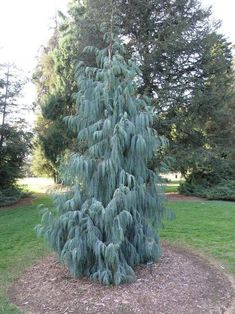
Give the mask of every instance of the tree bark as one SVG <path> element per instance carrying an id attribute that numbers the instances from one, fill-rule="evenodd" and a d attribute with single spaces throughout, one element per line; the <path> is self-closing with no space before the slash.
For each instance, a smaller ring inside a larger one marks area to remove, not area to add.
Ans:
<path id="1" fill-rule="evenodd" d="M 2 130 L 0 142 L 0 148 L 2 148 L 3 144 L 4 136 L 3 132 L 4 132 L 5 119 L 6 115 L 6 111 L 8 95 L 9 83 L 9 74 L 10 76 L 9 71 L 9 63 L 7 67 L 6 79 L 5 94 L 3 106 L 3 110 L 2 125 L 1 124 Z"/>

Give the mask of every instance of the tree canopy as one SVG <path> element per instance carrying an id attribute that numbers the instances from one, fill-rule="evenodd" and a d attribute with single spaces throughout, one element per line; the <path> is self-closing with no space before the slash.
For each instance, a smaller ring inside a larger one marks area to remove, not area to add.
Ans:
<path id="1" fill-rule="evenodd" d="M 93 1 L 87 0 L 82 2 L 71 1 L 67 14 L 60 13 L 57 27 L 51 41 L 42 54 L 37 79 L 42 88 L 38 95 L 38 102 L 41 108 L 43 118 L 48 126 L 39 137 L 39 142 L 46 157 L 57 170 L 63 157 L 71 148 L 69 142 L 76 146 L 78 151 L 84 151 L 86 143 L 77 143 L 71 139 L 75 137 L 71 132 L 67 133 L 62 117 L 74 111 L 75 103 L 73 96 L 75 85 L 74 77 L 76 60 L 83 60 L 87 66 L 95 66 L 95 57 L 83 54 L 83 49 L 88 45 L 93 45 L 101 49 L 106 46 L 101 33 L 109 21 L 112 8 L 115 12 L 113 24 L 113 29 L 118 31 L 121 40 L 126 48 L 124 59 L 134 58 L 140 67 L 141 75 L 138 81 L 138 91 L 140 95 L 149 95 L 152 99 L 152 106 L 157 114 L 154 121 L 154 128 L 159 134 L 167 137 L 169 142 L 168 149 L 162 150 L 162 160 L 171 160 L 170 166 L 171 170 L 179 171 L 185 176 L 210 164 L 214 157 L 222 166 L 222 159 L 227 159 L 232 154 L 228 151 L 234 141 L 232 129 L 234 118 L 234 76 L 232 64 L 232 53 L 230 43 L 219 32 L 219 23 L 210 22 L 211 9 L 202 8 L 199 0 L 182 0 L 166 1 L 160 0 L 142 1 L 138 0 L 126 1 L 119 0 L 113 1 L 113 8 L 110 1 L 100 0 Z M 153 168 L 159 165 L 159 154 L 158 159 L 154 158 L 151 163 Z M 46 147 L 51 147 L 50 153 Z"/>

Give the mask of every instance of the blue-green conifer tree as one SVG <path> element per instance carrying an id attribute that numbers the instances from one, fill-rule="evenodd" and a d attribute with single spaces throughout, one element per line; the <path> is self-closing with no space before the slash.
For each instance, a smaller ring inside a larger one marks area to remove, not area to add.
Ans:
<path id="1" fill-rule="evenodd" d="M 79 90 L 77 94 L 77 114 L 66 119 L 69 126 L 77 131 L 79 141 L 87 142 L 87 149 L 83 155 L 73 154 L 65 166 L 63 175 L 70 190 L 55 197 L 56 212 L 45 211 L 42 218 L 42 222 L 38 229 L 39 233 L 43 235 L 52 247 L 58 254 L 60 259 L 69 269 L 73 276 L 78 277 L 85 276 L 104 284 L 117 284 L 135 281 L 134 267 L 139 264 L 158 261 L 161 254 L 159 238 L 155 231 L 160 226 L 164 211 L 160 195 L 157 189 L 157 175 L 148 167 L 148 163 L 163 143 L 152 128 L 153 116 L 150 98 L 144 97 L 139 97 L 137 93 L 137 85 L 140 72 L 138 67 L 133 60 L 124 61 L 124 49 L 118 40 L 113 40 L 107 49 L 100 50 L 90 47 L 86 48 L 86 52 L 95 54 L 97 67 L 85 67 L 81 61 L 77 68 L 77 79 Z"/>

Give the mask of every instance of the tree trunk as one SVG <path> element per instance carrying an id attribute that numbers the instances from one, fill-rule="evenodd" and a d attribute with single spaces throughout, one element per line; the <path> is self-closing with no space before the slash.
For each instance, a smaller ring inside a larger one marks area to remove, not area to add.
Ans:
<path id="1" fill-rule="evenodd" d="M 3 132 L 4 132 L 5 119 L 6 115 L 6 111 L 8 95 L 9 81 L 9 63 L 7 67 L 6 80 L 6 85 L 5 90 L 6 88 L 5 94 L 3 106 L 3 110 L 2 125 L 2 130 L 0 142 L 0 148 L 2 148 L 3 144 L 4 136 Z"/>

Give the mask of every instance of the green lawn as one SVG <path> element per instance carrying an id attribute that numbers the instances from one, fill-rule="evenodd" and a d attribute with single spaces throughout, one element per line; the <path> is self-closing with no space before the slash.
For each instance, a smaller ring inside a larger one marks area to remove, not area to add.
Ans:
<path id="1" fill-rule="evenodd" d="M 176 216 L 176 220 L 165 222 L 165 227 L 161 232 L 161 239 L 180 245 L 185 245 L 200 251 L 210 257 L 216 258 L 224 268 L 235 274 L 235 203 L 218 201 L 193 201 L 179 201 L 175 202 L 168 202 L 167 205 L 174 210 Z"/>
<path id="2" fill-rule="evenodd" d="M 165 193 L 173 193 L 178 192 L 178 189 L 179 185 L 177 184 L 168 184 L 170 185 L 166 185 L 164 189 L 165 191 Z"/>
<path id="3" fill-rule="evenodd" d="M 33 205 L 27 206 L 21 208 L 8 210 L 1 210 L 0 213 L 0 314 L 19 313 L 15 308 L 10 306 L 5 298 L 6 290 L 10 283 L 26 268 L 31 265 L 41 257 L 45 255 L 48 251 L 42 241 L 36 235 L 34 229 L 35 225 L 40 222 L 39 211 L 36 209 L 39 204 L 43 203 L 49 206 L 51 203 L 48 197 L 44 196 L 33 202 Z"/>
<path id="4" fill-rule="evenodd" d="M 181 245 L 185 245 L 203 252 L 209 256 L 213 256 L 228 270 L 235 275 L 235 204 L 222 202 L 211 202 L 207 201 L 203 202 L 168 202 L 168 206 L 175 210 L 177 220 L 165 222 L 165 229 L 161 231 L 161 239 Z M 38 239 L 34 231 L 34 227 L 40 220 L 39 214 L 37 210 L 37 205 L 43 203 L 51 207 L 50 197 L 41 195 L 32 205 L 10 210 L 0 211 L 0 314 L 19 313 L 16 308 L 7 302 L 6 291 L 11 282 L 21 274 L 23 270 L 49 252 L 40 239 Z"/>

